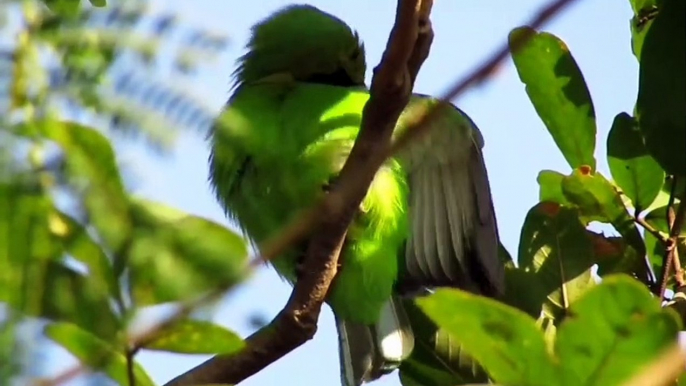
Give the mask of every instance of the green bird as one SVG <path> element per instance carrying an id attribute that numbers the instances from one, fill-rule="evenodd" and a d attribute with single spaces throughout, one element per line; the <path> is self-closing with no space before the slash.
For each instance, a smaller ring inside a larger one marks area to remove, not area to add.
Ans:
<path id="1" fill-rule="evenodd" d="M 377 173 L 348 231 L 340 260 L 340 269 L 327 298 L 336 318 L 343 385 L 356 386 L 394 370 L 411 352 L 415 341 L 399 297 L 417 295 L 440 286 L 456 287 L 493 297 L 503 293 L 505 271 L 498 257 L 498 233 L 487 174 L 482 154 L 483 139 L 476 125 L 461 111 L 451 105 L 432 121 L 430 133 L 387 161 Z M 364 47 L 357 34 L 341 20 L 309 5 L 292 5 L 280 10 L 253 26 L 246 53 L 238 59 L 232 94 L 223 113 L 211 131 L 210 180 L 221 206 L 256 244 L 275 234 L 298 213 L 326 194 L 327 187 L 340 171 L 359 131 L 363 108 L 370 96 L 364 82 L 366 68 Z M 296 283 L 305 243 L 273 259 L 272 265 L 289 283 Z M 446 102 L 422 95 L 414 95 L 396 125 L 394 137 L 408 128 L 409 111 Z"/>

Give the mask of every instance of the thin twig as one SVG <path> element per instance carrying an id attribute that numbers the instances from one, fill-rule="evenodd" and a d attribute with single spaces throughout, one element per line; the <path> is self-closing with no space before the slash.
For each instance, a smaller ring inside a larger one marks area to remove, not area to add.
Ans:
<path id="1" fill-rule="evenodd" d="M 660 231 L 655 228 L 643 218 L 639 217 L 634 217 L 634 221 L 638 224 L 642 226 L 645 230 L 655 237 L 662 245 L 666 244 L 669 238 L 669 236 Z"/>
<path id="2" fill-rule="evenodd" d="M 663 299 L 671 273 L 673 267 L 675 271 L 674 274 L 675 280 L 679 287 L 684 286 L 686 282 L 679 258 L 678 253 L 678 239 L 683 223 L 686 210 L 686 206 L 684 203 L 686 197 L 680 197 L 679 209 L 675 211 L 677 189 L 677 177 L 672 175 L 672 184 L 666 212 L 666 216 L 669 232 L 669 237 L 665 244 L 663 259 L 663 270 L 662 281 L 660 284 L 660 298 Z"/>

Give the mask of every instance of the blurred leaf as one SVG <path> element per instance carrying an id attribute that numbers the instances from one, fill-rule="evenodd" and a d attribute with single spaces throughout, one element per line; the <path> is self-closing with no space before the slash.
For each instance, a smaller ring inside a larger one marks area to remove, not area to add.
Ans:
<path id="1" fill-rule="evenodd" d="M 647 147 L 651 154 L 667 173 L 686 177 L 686 115 L 683 110 L 686 105 L 686 73 L 684 69 L 686 65 L 686 20 L 683 16 L 686 12 L 686 2 L 682 0 L 664 0 L 660 11 L 646 34 L 641 53 L 639 76 L 639 90 L 636 108 L 636 115 Z"/>
<path id="2" fill-rule="evenodd" d="M 549 310 L 555 318 L 565 315 L 569 306 L 589 288 L 595 284 L 590 270 L 594 263 L 592 251 L 592 246 L 584 227 L 579 220 L 576 210 L 560 206 L 553 203 L 545 202 L 535 205 L 527 215 L 522 230 L 520 239 L 518 263 L 524 271 L 534 275 L 548 301 Z"/>
<path id="3" fill-rule="evenodd" d="M 43 0 L 50 10 L 62 16 L 74 16 L 78 14 L 80 9 L 80 0 Z"/>
<path id="4" fill-rule="evenodd" d="M 190 215 L 160 204 L 140 199 L 131 201 L 132 214 L 135 225 L 135 236 L 132 242 L 128 263 L 131 270 L 131 282 L 134 299 L 140 305 L 147 305 L 192 298 L 210 290 L 235 285 L 243 279 L 246 274 L 248 252 L 246 243 L 241 237 L 222 226 L 211 221 Z"/>
<path id="5" fill-rule="evenodd" d="M 662 2 L 661 0 L 630 0 L 634 14 L 630 23 L 632 38 L 632 51 L 636 57 L 636 58 L 640 60 L 642 48 L 646 33 L 651 26 L 652 22 L 657 15 Z"/>
<path id="6" fill-rule="evenodd" d="M 615 118 L 607 140 L 607 146 L 608 162 L 613 179 L 622 190 L 624 194 L 630 198 L 637 211 L 641 211 L 650 206 L 658 194 L 664 182 L 665 173 L 658 163 L 649 155 L 636 122 L 632 117 L 625 113 L 620 113 Z"/>
<path id="7" fill-rule="evenodd" d="M 71 324 L 63 323 L 53 323 L 45 327 L 45 335 L 63 347 L 83 363 L 95 370 L 100 371 L 121 385 L 128 385 L 127 366 L 127 361 L 126 356 L 122 353 L 117 351 L 109 342 L 101 340 Z M 155 384 L 142 367 L 138 363 L 134 363 L 134 374 L 136 386 L 154 386 Z"/>
<path id="8" fill-rule="evenodd" d="M 91 221 L 98 231 L 107 246 L 117 254 L 123 249 L 130 235 L 130 225 L 128 202 L 118 168 L 114 152 L 108 139 L 93 128 L 70 122 L 63 122 L 52 120 L 45 120 L 34 124 L 30 123 L 18 126 L 18 132 L 29 136 L 38 134 L 57 143 L 62 149 L 66 158 L 67 170 L 74 186 L 84 193 L 85 204 Z"/>
<path id="9" fill-rule="evenodd" d="M 532 318 L 518 310 L 491 299 L 452 289 L 440 288 L 432 295 L 415 300 L 417 304 L 431 319 L 461 342 L 463 348 L 484 367 L 493 381 L 503 384 L 537 386 L 550 386 L 558 383 L 557 367 L 549 356 L 543 335 Z"/>
<path id="10" fill-rule="evenodd" d="M 661 308 L 660 304 L 643 285 L 624 275 L 607 276 L 601 284 L 591 289 L 571 306 L 571 315 L 558 327 L 554 344 L 555 359 L 551 356 L 543 336 L 534 319 L 497 301 L 453 289 L 440 289 L 430 296 L 418 299 L 417 303 L 431 319 L 462 342 L 464 349 L 481 363 L 495 383 L 518 385 L 590 385 L 619 386 L 643 366 L 652 360 L 675 341 L 680 325 L 675 313 Z"/>
<path id="11" fill-rule="evenodd" d="M 107 284 L 110 295 L 116 298 L 120 297 L 121 292 L 110 261 L 105 253 L 101 248 L 91 237 L 83 226 L 70 216 L 60 211 L 56 210 L 51 214 L 52 221 L 60 230 L 58 235 L 66 252 L 72 257 L 86 265 L 90 276 Z"/>
<path id="12" fill-rule="evenodd" d="M 523 36 L 533 35 L 526 45 L 513 53 L 513 60 L 521 80 L 526 86 L 526 91 L 533 105 L 569 164 L 574 168 L 587 165 L 594 171 L 597 163 L 594 157 L 596 129 L 595 114 L 593 104 L 582 74 L 568 48 L 560 39 L 549 33 L 539 33 L 528 27 L 521 27 L 513 30 L 509 36 L 510 47 L 513 51 L 513 43 Z"/>
<path id="13" fill-rule="evenodd" d="M 106 0 L 89 0 L 91 4 L 95 7 L 105 7 L 107 4 Z"/>
<path id="14" fill-rule="evenodd" d="M 578 207 L 582 215 L 591 220 L 612 224 L 617 231 L 624 237 L 628 245 L 635 249 L 636 254 L 626 254 L 635 260 L 620 264 L 625 267 L 632 267 L 632 271 L 645 283 L 650 282 L 650 277 L 645 260 L 645 246 L 640 233 L 633 219 L 627 211 L 618 193 L 610 182 L 600 173 L 591 174 L 586 168 L 579 168 L 564 179 L 562 185 L 563 192 L 572 203 Z"/>
<path id="15" fill-rule="evenodd" d="M 245 342 L 235 333 L 223 327 L 207 321 L 189 320 L 184 320 L 175 323 L 171 326 L 162 330 L 157 333 L 156 338 L 152 343 L 145 346 L 146 349 L 189 354 L 230 354 L 238 351 L 245 346 Z"/>
<path id="16" fill-rule="evenodd" d="M 542 202 L 548 201 L 557 203 L 562 205 L 566 205 L 569 203 L 562 190 L 562 182 L 565 176 L 564 174 L 550 170 L 543 170 L 538 174 L 537 181 L 540 187 L 539 194 L 539 201 Z"/>
<path id="17" fill-rule="evenodd" d="M 40 303 L 30 300 L 23 312 L 56 321 L 63 321 L 72 323 L 102 338 L 110 339 L 119 331 L 122 326 L 121 322 L 112 309 L 103 283 L 76 272 L 55 261 L 47 261 L 43 263 L 37 262 L 28 267 L 26 284 L 33 286 L 26 294 L 27 298 L 36 298 Z"/>
<path id="18" fill-rule="evenodd" d="M 410 357 L 401 364 L 399 374 L 403 386 L 417 385 L 426 386 L 458 385 L 473 382 L 486 382 L 486 375 L 477 363 L 465 353 L 460 343 L 444 329 L 439 329 L 412 300 L 404 299 L 403 303 L 415 335 L 415 347 Z"/>
<path id="19" fill-rule="evenodd" d="M 572 315 L 558 328 L 555 351 L 559 359 L 562 375 L 567 385 L 601 385 L 606 386 L 621 385 L 643 366 L 658 356 L 665 349 L 675 342 L 680 327 L 678 319 L 673 311 L 662 309 L 658 300 L 653 297 L 645 287 L 631 278 L 623 275 L 607 276 L 602 284 L 592 289 L 576 303 L 572 305 Z"/>

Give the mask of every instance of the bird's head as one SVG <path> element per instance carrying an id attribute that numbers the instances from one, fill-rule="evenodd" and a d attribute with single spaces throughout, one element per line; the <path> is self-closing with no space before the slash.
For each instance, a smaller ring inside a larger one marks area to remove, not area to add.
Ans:
<path id="1" fill-rule="evenodd" d="M 366 67 L 364 47 L 357 34 L 341 20 L 310 5 L 291 5 L 280 10 L 253 26 L 251 37 L 246 47 L 248 51 L 238 60 L 238 66 L 234 74 L 236 86 L 253 82 L 267 78 L 283 76 L 301 82 L 319 83 L 346 87 L 363 85 Z"/>

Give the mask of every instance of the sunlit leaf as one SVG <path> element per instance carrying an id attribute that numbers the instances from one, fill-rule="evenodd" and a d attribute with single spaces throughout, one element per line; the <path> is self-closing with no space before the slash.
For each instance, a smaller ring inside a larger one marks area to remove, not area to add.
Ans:
<path id="1" fill-rule="evenodd" d="M 138 199 L 131 202 L 135 232 L 130 251 L 128 265 L 131 269 L 131 283 L 133 296 L 138 304 L 154 304 L 192 298 L 212 289 L 231 286 L 241 281 L 246 274 L 248 252 L 246 242 L 238 235 L 220 225 L 205 219 L 186 214 L 158 203 Z"/>
<path id="2" fill-rule="evenodd" d="M 538 32 L 528 27 L 521 27 L 513 30 L 509 35 L 510 49 L 514 49 L 513 43 L 526 35 L 531 37 L 527 44 L 520 49 L 513 52 L 513 60 L 521 81 L 526 85 L 526 91 L 533 105 L 568 163 L 574 168 L 587 165 L 595 171 L 596 161 L 594 157 L 596 129 L 595 113 L 592 101 L 583 76 L 565 43 L 550 33 Z"/>
<path id="3" fill-rule="evenodd" d="M 128 385 L 127 359 L 125 354 L 117 350 L 111 343 L 101 340 L 85 331 L 80 329 L 74 325 L 65 323 L 53 323 L 45 327 L 45 335 L 63 347 L 83 363 L 95 370 L 102 372 L 115 381 L 120 385 Z M 136 386 L 154 386 L 155 384 L 142 367 L 138 363 L 134 363 L 134 374 Z"/>
<path id="4" fill-rule="evenodd" d="M 615 118 L 607 140 L 607 148 L 608 162 L 613 179 L 622 190 L 624 194 L 630 198 L 636 210 L 641 211 L 650 206 L 657 196 L 664 182 L 665 174 L 661 167 L 648 153 L 637 125 L 634 119 L 626 113 L 620 113 Z"/>
<path id="5" fill-rule="evenodd" d="M 242 349 L 245 345 L 244 341 L 235 333 L 223 327 L 207 321 L 191 320 L 183 320 L 172 325 L 158 332 L 153 342 L 144 347 L 148 349 L 190 354 L 229 354 Z"/>
<path id="6" fill-rule="evenodd" d="M 614 186 L 600 173 L 591 173 L 587 170 L 581 168 L 573 171 L 570 176 L 565 177 L 562 185 L 563 191 L 568 200 L 576 206 L 585 218 L 611 224 L 625 239 L 628 245 L 635 249 L 636 254 L 627 254 L 627 257 L 635 258 L 634 261 L 623 263 L 622 266 L 632 267 L 632 272 L 636 274 L 640 279 L 646 283 L 651 280 L 645 259 L 645 246 L 640 233 Z"/>
<path id="7" fill-rule="evenodd" d="M 572 305 L 572 314 L 558 329 L 555 349 L 566 385 L 621 385 L 643 366 L 660 354 L 676 341 L 680 322 L 673 311 L 663 309 L 660 304 L 643 285 L 629 277 L 622 275 L 605 277 L 602 284 L 592 289 L 576 303 Z"/>
<path id="8" fill-rule="evenodd" d="M 546 345 L 542 333 L 536 325 L 535 320 L 521 311 L 491 299 L 452 289 L 438 289 L 435 293 L 427 297 L 417 299 L 417 303 L 431 319 L 461 342 L 465 350 L 485 368 L 491 378 L 498 383 L 515 385 L 548 386 L 555 384 L 558 376 L 555 365 L 548 354 Z"/>

